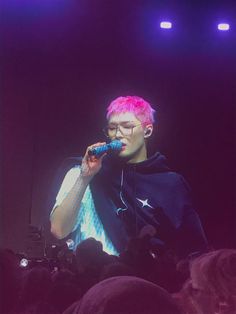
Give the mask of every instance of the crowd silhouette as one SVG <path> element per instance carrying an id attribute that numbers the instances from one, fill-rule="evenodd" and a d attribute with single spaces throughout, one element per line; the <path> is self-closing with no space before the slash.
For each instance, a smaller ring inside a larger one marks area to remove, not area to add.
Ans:
<path id="1" fill-rule="evenodd" d="M 98 313 L 109 314 L 155 314 L 236 314 L 236 249 L 213 250 L 189 257 L 183 260 L 179 260 L 170 252 L 158 255 L 158 252 L 150 252 L 146 238 L 136 238 L 131 240 L 126 250 L 119 256 L 110 255 L 103 251 L 102 244 L 93 238 L 88 238 L 79 244 L 74 252 L 66 246 L 57 252 L 54 262 L 50 260 L 43 263 L 32 263 L 25 267 L 20 267 L 20 257 L 9 249 L 0 249 L 1 285 L 1 313 L 20 314 L 57 314 L 61 313 L 68 314 L 94 314 Z"/>

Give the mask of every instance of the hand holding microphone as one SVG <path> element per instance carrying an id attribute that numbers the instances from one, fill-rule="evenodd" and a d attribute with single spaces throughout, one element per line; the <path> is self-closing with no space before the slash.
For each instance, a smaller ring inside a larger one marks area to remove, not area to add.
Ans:
<path id="1" fill-rule="evenodd" d="M 109 152 L 110 151 L 120 151 L 122 147 L 122 142 L 119 140 L 114 140 L 109 143 L 105 144 L 104 144 L 100 146 L 90 148 L 88 151 L 89 156 L 94 156 L 98 157 L 105 153 Z"/>
<path id="2" fill-rule="evenodd" d="M 122 148 L 122 142 L 118 140 L 115 140 L 109 143 L 103 142 L 101 142 L 97 143 L 88 147 L 86 151 L 85 155 L 82 161 L 81 170 L 81 175 L 85 178 L 90 181 L 96 173 L 98 173 L 101 168 L 102 164 L 102 160 L 105 155 L 110 151 L 120 151 Z"/>

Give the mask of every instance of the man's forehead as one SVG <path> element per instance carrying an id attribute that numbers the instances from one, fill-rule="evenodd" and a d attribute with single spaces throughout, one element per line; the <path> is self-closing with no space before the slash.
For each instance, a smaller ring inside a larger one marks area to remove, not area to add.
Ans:
<path id="1" fill-rule="evenodd" d="M 124 112 L 122 113 L 116 113 L 112 114 L 108 120 L 109 123 L 115 123 L 128 122 L 132 121 L 133 122 L 140 122 L 138 118 L 137 118 L 133 112 Z"/>

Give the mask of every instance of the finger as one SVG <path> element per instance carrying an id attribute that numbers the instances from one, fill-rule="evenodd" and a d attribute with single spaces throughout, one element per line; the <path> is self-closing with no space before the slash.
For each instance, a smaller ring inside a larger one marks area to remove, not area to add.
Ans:
<path id="1" fill-rule="evenodd" d="M 99 157 L 102 162 L 103 158 L 107 155 L 107 152 L 106 152 Z"/>
<path id="2" fill-rule="evenodd" d="M 107 153 L 105 153 L 101 155 L 88 155 L 89 157 L 89 161 L 95 162 L 100 161 L 100 163 L 106 154 L 107 156 Z"/>
<path id="3" fill-rule="evenodd" d="M 106 144 L 106 142 L 99 142 L 97 143 L 96 143 L 87 147 L 86 154 L 85 154 L 87 161 L 88 159 L 91 160 L 100 159 L 101 156 L 99 155 L 93 155 L 97 158 L 93 159 L 90 158 L 92 154 L 91 155 L 90 151 L 97 147 L 99 147 Z"/>
<path id="4" fill-rule="evenodd" d="M 106 142 L 100 142 L 96 143 L 87 147 L 86 152 L 87 155 L 88 151 L 93 149 L 93 148 L 101 146 L 106 144 Z"/>

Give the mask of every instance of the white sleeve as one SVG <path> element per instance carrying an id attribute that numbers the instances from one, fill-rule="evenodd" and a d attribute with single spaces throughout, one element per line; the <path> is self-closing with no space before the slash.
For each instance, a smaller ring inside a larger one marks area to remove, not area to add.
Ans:
<path id="1" fill-rule="evenodd" d="M 50 216 L 51 216 L 55 209 L 55 208 L 59 206 L 68 194 L 74 185 L 80 173 L 80 166 L 76 166 L 69 170 L 65 176 L 59 191 L 56 197 L 56 201 L 51 212 Z"/>
<path id="2" fill-rule="evenodd" d="M 72 232 L 77 230 L 77 234 L 75 242 L 75 248 L 78 243 L 87 238 L 92 237 L 103 243 L 104 250 L 110 254 L 119 255 L 108 237 L 101 222 L 99 215 L 97 214 L 91 191 L 88 185 L 83 196 L 77 216 L 75 219 L 75 223 Z M 50 215 L 51 216 L 56 208 L 60 205 L 65 198 L 73 187 L 79 175 L 81 170 L 81 166 L 75 166 L 67 172 L 65 176 L 59 191 L 56 198 L 56 201 Z"/>

